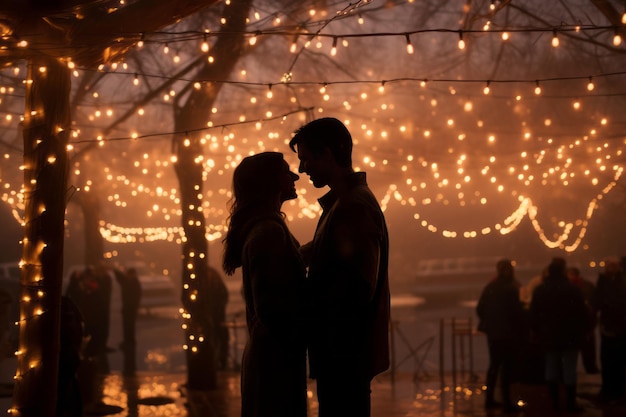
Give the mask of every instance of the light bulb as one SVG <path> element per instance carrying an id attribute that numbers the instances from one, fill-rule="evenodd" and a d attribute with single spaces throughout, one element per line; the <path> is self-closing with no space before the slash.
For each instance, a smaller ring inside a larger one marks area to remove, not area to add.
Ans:
<path id="1" fill-rule="evenodd" d="M 556 48 L 557 47 L 558 47 L 560 43 L 557 34 L 555 30 L 553 33 L 552 44 L 552 46 Z"/>
<path id="2" fill-rule="evenodd" d="M 336 56 L 337 52 L 337 37 L 333 38 L 333 42 L 330 54 L 332 55 L 330 56 Z"/>
<path id="3" fill-rule="evenodd" d="M 413 54 L 414 52 L 414 48 L 411 42 L 409 34 L 407 34 L 405 35 L 407 43 L 406 48 L 408 54 Z"/>
<path id="4" fill-rule="evenodd" d="M 615 34 L 613 38 L 613 45 L 616 46 L 620 46 L 622 42 L 622 38 L 621 38 L 620 34 Z"/>

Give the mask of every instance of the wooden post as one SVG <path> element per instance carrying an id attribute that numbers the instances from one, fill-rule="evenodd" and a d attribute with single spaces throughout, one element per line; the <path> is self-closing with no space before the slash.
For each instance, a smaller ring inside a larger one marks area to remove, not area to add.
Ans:
<path id="1" fill-rule="evenodd" d="M 445 328 L 445 319 L 440 319 L 439 340 L 439 365 L 440 383 L 442 398 L 443 400 L 443 395 L 445 387 L 445 375 L 444 368 L 445 364 L 444 355 L 444 346 L 445 338 L 444 334 Z"/>

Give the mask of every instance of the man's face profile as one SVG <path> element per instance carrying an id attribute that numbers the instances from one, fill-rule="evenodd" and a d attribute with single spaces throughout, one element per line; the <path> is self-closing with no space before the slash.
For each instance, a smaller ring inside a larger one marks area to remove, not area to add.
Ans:
<path id="1" fill-rule="evenodd" d="M 306 173 L 309 177 L 311 181 L 316 188 L 321 188 L 329 184 L 330 177 L 329 174 L 332 161 L 332 157 L 329 150 L 325 150 L 322 155 L 315 155 L 305 144 L 301 143 L 297 145 L 297 153 L 300 161 L 299 168 L 299 173 Z"/>

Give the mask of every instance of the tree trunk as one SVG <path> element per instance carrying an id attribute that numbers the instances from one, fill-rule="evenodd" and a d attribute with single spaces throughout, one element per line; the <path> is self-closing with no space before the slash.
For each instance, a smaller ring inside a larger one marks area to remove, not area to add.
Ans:
<path id="1" fill-rule="evenodd" d="M 20 342 L 16 380 L 12 404 L 19 416 L 47 417 L 56 415 L 61 288 L 62 282 L 65 198 L 68 169 L 66 149 L 68 141 L 70 124 L 69 104 L 70 84 L 70 72 L 62 63 L 42 56 L 31 60 L 29 66 L 25 104 L 24 137 L 25 237 L 23 244 L 20 314 Z"/>
<path id="2" fill-rule="evenodd" d="M 216 382 L 218 355 L 216 343 L 220 338 L 220 327 L 225 313 L 227 292 L 219 274 L 209 273 L 208 260 L 208 244 L 206 240 L 206 224 L 202 210 L 203 200 L 203 163 L 204 147 L 201 140 L 205 132 L 201 130 L 209 120 L 210 110 L 224 84 L 216 83 L 199 90 L 193 89 L 183 108 L 175 113 L 175 132 L 193 132 L 187 135 L 178 135 L 173 138 L 174 149 L 177 156 L 175 167 L 180 186 L 182 218 L 186 241 L 183 245 L 182 294 L 182 303 L 185 310 L 185 343 L 187 354 L 188 388 L 193 389 L 216 389 Z M 227 79 L 243 53 L 244 34 L 252 0 L 243 0 L 224 6 L 223 15 L 227 23 L 222 29 L 222 34 L 212 49 L 213 55 L 217 57 L 215 64 L 206 63 L 196 75 L 197 79 Z"/>
<path id="3" fill-rule="evenodd" d="M 176 172 L 179 179 L 182 211 L 182 224 L 185 231 L 185 240 L 183 244 L 182 282 L 183 286 L 182 304 L 185 310 L 185 344 L 187 363 L 187 384 L 189 389 L 215 389 L 217 385 L 217 360 L 215 339 L 214 335 L 220 323 L 215 322 L 210 312 L 211 306 L 210 277 L 208 273 L 208 244 L 206 238 L 206 225 L 202 209 L 202 164 L 193 160 L 201 149 L 199 141 L 195 140 L 188 146 L 182 145 L 183 139 L 178 141 L 182 147 L 177 151 L 178 160 L 176 165 Z"/>

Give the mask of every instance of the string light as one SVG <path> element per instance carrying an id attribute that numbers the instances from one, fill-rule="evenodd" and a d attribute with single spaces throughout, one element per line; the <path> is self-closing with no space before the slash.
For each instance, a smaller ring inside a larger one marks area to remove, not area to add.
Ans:
<path id="1" fill-rule="evenodd" d="M 620 29 L 618 25 L 572 24 L 561 23 L 558 28 L 542 26 L 491 30 L 491 21 L 487 20 L 482 29 L 463 29 L 465 33 L 490 32 L 496 34 L 516 32 L 521 33 L 540 33 L 548 31 L 557 32 L 599 32 Z M 194 31 L 185 30 L 178 32 L 174 31 L 162 32 L 148 32 L 152 44 L 165 43 L 176 43 L 196 39 L 205 39 L 209 37 L 219 37 L 219 32 L 212 33 L 208 30 Z M 319 33 L 315 36 L 324 37 L 385 37 L 409 34 L 426 34 L 446 32 L 458 34 L 458 30 L 442 27 L 436 28 L 421 29 L 396 33 L 387 31 L 379 32 L 368 32 L 333 34 Z M 310 31 L 310 26 L 319 26 L 321 21 L 312 21 L 300 25 L 294 30 L 278 30 L 274 27 L 263 30 L 254 31 L 255 36 L 268 35 L 286 36 L 297 35 Z M 144 42 L 146 32 L 126 33 L 117 35 L 138 38 L 140 42 Z M 15 43 L 23 47 L 28 45 L 28 41 L 20 40 Z M 249 31 L 241 33 L 249 35 Z"/>
<path id="2" fill-rule="evenodd" d="M 557 31 L 555 29 L 553 32 L 553 35 L 551 43 L 554 48 L 558 47 L 560 43 L 557 35 Z"/>
<path id="3" fill-rule="evenodd" d="M 615 187 L 623 172 L 623 168 L 616 169 L 613 180 L 603 188 L 600 194 L 589 202 L 584 219 L 574 222 L 560 222 L 563 232 L 554 239 L 547 238 L 538 218 L 538 208 L 530 198 L 520 196 L 520 203 L 517 209 L 501 222 L 488 227 L 483 227 L 481 231 L 482 235 L 488 234 L 495 230 L 504 235 L 514 232 L 525 217 L 529 218 L 533 227 L 544 244 L 550 248 L 560 248 L 568 252 L 574 252 L 580 245 L 586 233 L 587 226 L 597 206 L 597 201 L 607 194 Z M 458 231 L 443 229 L 441 235 L 448 238 L 455 238 L 461 236 L 468 238 L 476 238 L 479 234 L 475 231 Z M 391 200 L 391 196 L 395 196 L 395 200 L 404 199 L 396 187 L 390 186 L 380 205 L 385 208 Z M 438 233 L 441 228 L 425 220 L 422 215 L 416 213 L 413 218 L 421 220 L 421 226 L 433 233 Z M 573 237 L 573 242 L 567 246 L 565 242 L 572 239 L 572 234 L 575 225 L 581 225 L 578 235 Z"/>
<path id="4" fill-rule="evenodd" d="M 168 43 L 194 39 L 202 39 L 201 48 L 203 52 L 208 52 L 209 45 L 207 41 L 208 36 L 218 36 L 220 33 L 211 33 L 207 31 L 192 32 L 184 31 L 179 33 L 175 32 L 164 32 L 150 33 L 151 43 L 164 43 L 163 51 L 167 54 L 169 50 Z M 339 37 L 345 39 L 355 37 L 376 37 L 435 33 L 436 32 L 460 32 L 454 30 L 442 28 L 424 29 L 400 33 L 385 32 L 335 34 L 316 33 L 316 37 Z M 557 30 L 542 27 L 513 29 L 491 30 L 491 22 L 487 21 L 481 30 L 465 29 L 465 33 L 486 32 L 499 33 L 503 40 L 508 40 L 512 32 L 529 33 L 544 32 L 550 29 L 553 33 L 552 43 L 556 48 L 559 44 Z M 260 35 L 295 36 L 289 51 L 297 53 L 297 38 L 302 30 L 307 31 L 307 26 L 298 27 L 298 33 L 277 31 L 273 28 L 266 31 L 256 31 L 249 41 L 254 43 Z M 574 32 L 579 33 L 585 31 L 589 32 L 610 30 L 617 31 L 621 29 L 614 26 L 582 25 L 567 25 L 563 24 L 558 28 L 558 32 Z M 139 49 L 144 46 L 145 32 L 127 33 L 119 36 L 140 38 L 136 45 Z M 28 48 L 28 41 L 21 40 L 16 43 L 18 47 Z M 621 35 L 616 32 L 612 42 L 621 42 Z M 320 22 L 311 21 L 311 25 L 316 25 Z"/>
<path id="5" fill-rule="evenodd" d="M 464 50 L 466 46 L 465 42 L 463 38 L 463 33 L 460 29 L 459 34 L 458 48 L 461 50 Z"/>
<path id="6" fill-rule="evenodd" d="M 257 33 L 256 33 L 251 37 L 250 37 L 249 41 L 249 45 L 252 46 L 256 45 L 257 41 Z"/>
<path id="7" fill-rule="evenodd" d="M 463 235 L 464 237 L 473 236 L 477 236 L 481 234 L 473 234 L 469 232 L 465 233 L 458 233 L 454 232 L 454 233 L 450 232 L 447 237 L 452 237 L 459 236 Z M 102 229 L 101 230 L 102 233 L 105 234 L 106 230 L 114 228 L 116 226 L 108 225 Z M 396 201 L 400 197 L 396 189 L 394 192 L 395 197 Z M 157 237 L 153 238 L 149 238 L 146 240 L 155 239 L 160 239 Z M 214 236 L 220 236 L 218 231 Z M 158 232 L 153 235 L 158 236 Z M 167 235 L 161 232 L 160 232 L 163 235 Z M 208 240 L 213 241 L 213 238 Z M 308 204 L 313 204 L 314 206 L 314 203 L 310 203 Z M 439 231 L 442 228 L 438 228 Z M 171 237 L 168 239 L 172 239 Z M 133 239 L 128 239 L 131 240 Z"/>
<path id="8" fill-rule="evenodd" d="M 408 54 L 413 54 L 414 52 L 414 48 L 411 42 L 411 40 L 409 34 L 407 34 L 405 35 L 406 39 L 406 50 Z"/>
<path id="9" fill-rule="evenodd" d="M 536 84 L 537 80 L 541 83 L 550 83 L 583 79 L 589 80 L 590 76 L 565 76 L 563 77 L 553 77 L 542 79 L 535 79 L 531 80 L 521 79 L 489 80 L 473 79 L 461 80 L 454 78 L 446 78 L 430 79 L 427 81 L 442 83 L 487 83 L 531 83 Z M 203 83 L 217 83 L 231 85 L 258 86 L 267 87 L 273 83 L 256 82 L 231 80 L 204 80 Z M 140 75 L 144 78 L 161 78 L 160 76 L 147 73 L 141 73 L 117 71 L 115 72 L 107 72 L 107 74 L 118 76 L 124 76 L 128 75 L 133 76 Z M 380 83 L 381 80 L 370 80 L 360 80 L 338 81 L 327 82 L 327 85 L 356 84 L 360 83 L 365 84 Z M 292 82 L 292 74 L 278 85 L 286 84 L 293 85 L 297 84 L 301 86 L 320 84 L 316 81 L 308 81 Z M 403 77 L 394 79 L 385 79 L 386 83 L 408 82 L 413 81 L 420 83 L 422 85 L 424 80 L 420 78 Z M 626 71 L 620 71 L 597 74 L 593 75 L 592 78 L 602 78 L 626 75 Z M 177 79 L 181 81 L 189 81 L 181 77 Z M 200 86 L 200 83 L 195 82 L 195 85 Z M 81 69 L 87 71 L 89 69 Z"/>
<path id="10" fill-rule="evenodd" d="M 449 236 L 454 237 L 462 235 L 465 236 L 475 236 L 474 231 L 470 231 L 460 232 L 451 230 L 447 230 L 446 233 L 449 232 Z M 396 188 L 393 193 L 393 199 L 398 200 L 401 196 Z M 534 207 L 531 201 L 525 206 L 528 210 L 532 211 Z M 459 49 L 463 37 L 462 32 L 459 31 Z M 487 84 L 485 88 L 486 91 L 485 94 L 489 94 L 489 89 L 490 81 L 487 81 Z M 405 34 L 407 40 L 407 44 L 410 44 L 410 39 L 409 34 Z M 333 46 L 336 47 L 336 41 L 337 37 L 335 36 L 333 39 Z M 483 230 L 495 230 L 497 229 L 494 225 L 493 228 L 486 228 Z M 427 85 L 424 80 L 419 83 L 423 86 Z M 536 85 L 536 89 L 539 88 L 539 81 L 535 81 Z M 270 97 L 271 87 L 271 83 L 268 88 L 269 88 L 270 92 L 268 92 L 268 98 Z M 384 82 L 382 82 L 380 88 L 381 90 L 384 89 Z M 433 137 L 436 137 L 436 132 L 437 131 L 433 130 Z M 503 32 L 502 35 L 504 41 L 504 34 L 506 33 L 508 37 L 508 32 Z M 181 239 L 181 234 L 179 232 L 177 239 Z M 411 50 L 410 54 L 414 52 L 412 45 L 411 46 Z M 157 235 L 165 235 L 160 233 L 155 233 L 155 237 Z M 483 82 L 485 81 L 473 80 L 475 82 Z M 454 186 L 454 181 L 451 181 L 450 184 Z M 331 50 L 331 55 L 334 56 L 332 48 Z M 231 160 L 231 164 L 234 163 L 235 159 Z M 105 143 L 101 138 L 100 143 Z M 554 31 L 554 37 L 556 37 L 556 31 Z M 442 183 L 447 183 L 446 181 L 442 180 Z M 438 230 L 443 230 L 440 226 Z M 591 84 L 591 77 L 589 77 L 590 82 Z M 137 74 L 135 74 L 135 78 L 137 78 Z M 501 228 L 498 230 L 506 230 Z M 407 53 L 408 51 L 408 45 L 407 46 Z M 169 232 L 167 235 L 170 236 Z M 493 82 L 498 82 L 497 80 Z M 184 240 L 184 235 L 182 237 Z M 571 230 L 571 228 L 567 230 Z M 100 230 L 103 231 L 103 229 Z"/>
<path id="11" fill-rule="evenodd" d="M 587 85 L 587 90 L 590 92 L 594 90 L 595 88 L 595 86 L 593 82 L 592 77 L 589 77 L 589 79 Z"/>
<path id="12" fill-rule="evenodd" d="M 540 95 L 542 92 L 541 85 L 540 87 L 539 81 L 536 81 L 536 85 L 534 91 L 535 95 Z"/>
<path id="13" fill-rule="evenodd" d="M 209 44 L 207 40 L 207 35 L 205 34 L 200 48 L 202 52 L 207 53 L 209 52 L 210 48 Z"/>
<path id="14" fill-rule="evenodd" d="M 616 47 L 621 45 L 622 43 L 622 39 L 621 35 L 617 32 L 616 32 L 613 38 L 613 45 L 616 46 Z"/>
<path id="15" fill-rule="evenodd" d="M 335 37 L 334 36 L 331 50 L 330 55 L 334 57 L 337 53 L 337 38 Z"/>
<path id="16" fill-rule="evenodd" d="M 298 47 L 297 43 L 299 34 L 296 34 L 294 37 L 289 49 L 290 53 L 294 54 L 297 53 Z"/>

